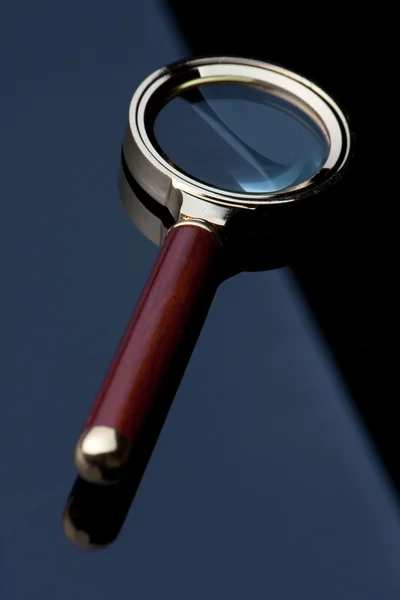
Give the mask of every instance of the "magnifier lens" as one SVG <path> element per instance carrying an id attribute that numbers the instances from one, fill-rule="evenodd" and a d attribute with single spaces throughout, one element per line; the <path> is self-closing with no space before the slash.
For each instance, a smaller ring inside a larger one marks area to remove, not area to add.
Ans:
<path id="1" fill-rule="evenodd" d="M 163 106 L 154 122 L 154 136 L 162 153 L 169 163 L 192 178 L 213 187 L 233 192 L 256 194 L 280 191 L 300 184 L 312 178 L 323 166 L 328 156 L 330 146 L 328 136 L 316 118 L 293 100 L 285 98 L 277 91 L 246 84 L 224 82 L 203 84 L 182 91 Z"/>

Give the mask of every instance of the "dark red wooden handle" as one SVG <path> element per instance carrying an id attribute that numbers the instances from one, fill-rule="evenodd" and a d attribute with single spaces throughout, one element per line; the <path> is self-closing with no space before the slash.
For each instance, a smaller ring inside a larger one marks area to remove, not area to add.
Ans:
<path id="1" fill-rule="evenodd" d="M 88 481 L 95 483 L 111 483 L 133 475 L 136 467 L 143 471 L 154 446 L 197 339 L 221 277 L 222 269 L 222 248 L 220 239 L 217 233 L 194 224 L 185 224 L 171 229 L 156 261 L 97 396 L 76 448 L 75 463 L 79 474 Z"/>

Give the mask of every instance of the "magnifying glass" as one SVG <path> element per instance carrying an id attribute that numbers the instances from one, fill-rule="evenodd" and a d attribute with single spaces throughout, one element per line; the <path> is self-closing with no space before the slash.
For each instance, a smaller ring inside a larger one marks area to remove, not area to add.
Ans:
<path id="1" fill-rule="evenodd" d="M 242 58 L 217 57 L 188 60 L 162 68 L 147 78 L 137 89 L 130 104 L 128 124 L 122 150 L 120 180 L 120 194 L 127 213 L 142 233 L 161 247 L 160 252 L 80 435 L 75 452 L 75 465 L 81 477 L 94 484 L 111 484 L 128 478 L 138 469 L 142 472 L 150 456 L 186 367 L 216 290 L 226 273 L 227 248 L 235 245 L 237 254 L 244 253 L 253 235 L 271 226 L 267 216 L 272 213 L 285 215 L 312 199 L 323 198 L 323 192 L 337 180 L 348 160 L 350 147 L 349 127 L 341 110 L 323 90 L 297 74 L 270 64 Z"/>

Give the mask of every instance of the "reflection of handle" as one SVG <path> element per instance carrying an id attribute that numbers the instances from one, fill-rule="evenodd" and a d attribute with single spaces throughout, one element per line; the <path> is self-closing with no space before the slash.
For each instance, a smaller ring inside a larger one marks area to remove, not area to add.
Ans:
<path id="1" fill-rule="evenodd" d="M 205 224 L 185 222 L 173 227 L 168 234 L 101 387 L 76 448 L 75 463 L 79 474 L 88 481 L 95 483 L 110 483 L 123 479 L 127 475 L 135 477 L 135 468 L 143 469 L 143 464 L 150 456 L 197 339 L 221 277 L 222 247 L 219 235 Z"/>
<path id="2" fill-rule="evenodd" d="M 84 550 L 101 549 L 112 543 L 117 537 L 124 523 L 138 485 L 140 477 L 133 480 L 129 478 L 113 485 L 95 485 L 87 482 L 81 478 L 77 477 L 68 497 L 63 513 L 62 523 L 64 532 L 69 541 Z M 143 474 L 138 471 L 139 475 Z"/>

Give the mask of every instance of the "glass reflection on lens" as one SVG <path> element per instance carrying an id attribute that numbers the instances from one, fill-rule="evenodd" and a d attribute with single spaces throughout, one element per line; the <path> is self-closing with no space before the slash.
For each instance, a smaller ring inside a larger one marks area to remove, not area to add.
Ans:
<path id="1" fill-rule="evenodd" d="M 154 135 L 159 146 L 166 159 L 181 171 L 199 181 L 226 191 L 259 194 L 281 191 L 307 181 L 321 169 L 329 155 L 329 142 L 326 134 L 313 118 L 294 103 L 271 92 L 249 85 L 233 83 L 213 83 L 184 90 L 165 105 L 155 119 Z"/>

